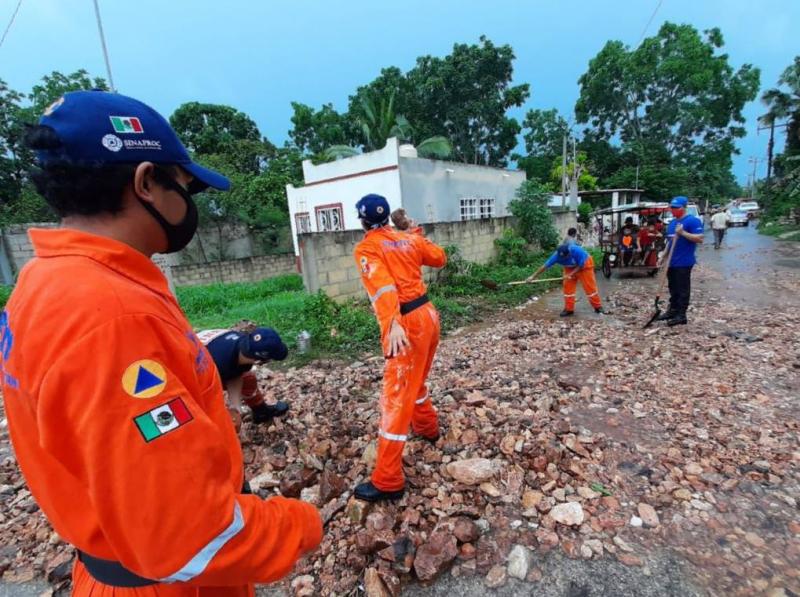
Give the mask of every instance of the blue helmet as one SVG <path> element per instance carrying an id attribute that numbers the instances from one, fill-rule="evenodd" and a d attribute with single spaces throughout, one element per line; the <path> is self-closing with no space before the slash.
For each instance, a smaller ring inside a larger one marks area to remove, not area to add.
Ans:
<path id="1" fill-rule="evenodd" d="M 356 207 L 359 218 L 372 225 L 381 225 L 388 222 L 390 215 L 390 209 L 389 204 L 386 198 L 377 194 L 368 194 L 363 197 L 357 202 Z"/>
<path id="2" fill-rule="evenodd" d="M 684 196 L 676 196 L 671 200 L 670 205 L 671 208 L 686 208 L 688 204 L 688 198 Z"/>

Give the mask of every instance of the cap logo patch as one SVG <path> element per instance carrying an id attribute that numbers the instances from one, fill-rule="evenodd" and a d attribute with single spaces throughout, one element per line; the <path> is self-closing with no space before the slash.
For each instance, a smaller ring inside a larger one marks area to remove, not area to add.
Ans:
<path id="1" fill-rule="evenodd" d="M 122 378 L 122 387 L 127 394 L 135 398 L 144 399 L 155 397 L 163 391 L 167 382 L 166 370 L 159 362 L 152 360 L 147 359 L 137 361 L 128 366 L 125 371 Z"/>
<path id="2" fill-rule="evenodd" d="M 127 116 L 109 116 L 110 120 L 112 124 L 113 128 L 116 133 L 131 134 L 136 134 L 143 133 L 144 131 L 139 119 L 137 117 Z"/>
<path id="3" fill-rule="evenodd" d="M 255 334 L 253 337 L 253 340 L 256 342 L 260 342 L 262 338 L 263 337 L 259 334 Z"/>
<path id="4" fill-rule="evenodd" d="M 121 150 L 123 146 L 122 140 L 114 134 L 108 134 L 103 137 L 101 142 L 104 147 L 110 151 L 117 152 Z"/>
<path id="5" fill-rule="evenodd" d="M 376 209 L 376 210 L 378 214 L 382 214 L 384 212 L 384 208 L 382 206 L 378 206 Z"/>
<path id="6" fill-rule="evenodd" d="M 45 116 L 49 116 L 59 108 L 65 101 L 63 96 L 62 96 L 51 104 L 46 108 L 43 114 Z"/>

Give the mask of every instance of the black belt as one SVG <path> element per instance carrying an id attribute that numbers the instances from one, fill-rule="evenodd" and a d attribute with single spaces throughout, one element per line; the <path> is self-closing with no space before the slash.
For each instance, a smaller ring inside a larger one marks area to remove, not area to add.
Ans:
<path id="1" fill-rule="evenodd" d="M 77 549 L 78 559 L 81 561 L 88 572 L 94 579 L 106 585 L 122 588 L 134 588 L 154 585 L 160 582 L 142 577 L 132 572 L 116 561 L 101 559 L 87 554 Z M 243 494 L 252 494 L 251 487 L 245 479 L 241 492 Z"/>
<path id="2" fill-rule="evenodd" d="M 78 558 L 83 564 L 91 576 L 96 580 L 102 583 L 113 587 L 128 588 L 135 588 L 159 584 L 159 581 L 144 578 L 139 576 L 122 566 L 119 562 L 97 558 L 78 550 Z"/>
<path id="3" fill-rule="evenodd" d="M 400 303 L 400 311 L 401 315 L 406 315 L 412 312 L 416 309 L 431 301 L 430 300 L 427 294 L 424 294 L 411 301 L 404 303 Z"/>

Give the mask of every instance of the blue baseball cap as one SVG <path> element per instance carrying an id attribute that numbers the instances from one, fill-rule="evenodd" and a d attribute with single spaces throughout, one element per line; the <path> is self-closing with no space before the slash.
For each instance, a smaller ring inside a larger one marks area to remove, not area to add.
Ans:
<path id="1" fill-rule="evenodd" d="M 688 198 L 684 196 L 676 196 L 671 200 L 670 205 L 671 208 L 685 208 L 688 204 Z"/>
<path id="2" fill-rule="evenodd" d="M 52 164 L 72 164 L 81 166 L 109 164 L 136 164 L 147 161 L 159 164 L 179 165 L 194 177 L 192 190 L 196 192 L 208 187 L 223 190 L 229 189 L 230 183 L 226 177 L 194 162 L 167 120 L 153 109 L 142 102 L 123 95 L 98 90 L 68 92 L 48 107 L 40 119 L 39 125 L 51 127 L 61 141 L 60 146 L 35 152 L 41 166 Z"/>
<path id="3" fill-rule="evenodd" d="M 390 214 L 390 209 L 389 204 L 386 198 L 377 194 L 368 194 L 363 197 L 357 202 L 356 207 L 359 218 L 364 220 L 370 224 L 380 224 L 388 221 Z"/>
<path id="4" fill-rule="evenodd" d="M 247 335 L 243 335 L 239 340 L 239 349 L 242 354 L 252 359 L 261 360 L 269 359 L 274 360 L 284 360 L 289 352 L 287 348 L 276 331 L 270 328 L 262 327 L 258 327 Z"/>

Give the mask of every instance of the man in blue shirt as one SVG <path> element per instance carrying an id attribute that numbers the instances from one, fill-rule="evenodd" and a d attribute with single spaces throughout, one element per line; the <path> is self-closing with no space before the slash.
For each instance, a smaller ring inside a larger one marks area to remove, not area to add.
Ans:
<path id="1" fill-rule="evenodd" d="M 594 271 L 594 264 L 592 256 L 579 245 L 567 242 L 560 245 L 545 263 L 533 274 L 527 280 L 532 281 L 544 271 L 556 264 L 562 265 L 564 269 L 563 287 L 565 306 L 564 310 L 560 313 L 560 317 L 566 317 L 574 314 L 577 280 L 581 282 L 585 293 L 596 313 L 602 313 L 601 301 L 597 287 Z"/>
<path id="2" fill-rule="evenodd" d="M 659 321 L 667 321 L 667 326 L 683 325 L 687 323 L 686 315 L 690 300 L 691 280 L 692 269 L 696 262 L 695 254 L 697 245 L 703 242 L 703 224 L 701 219 L 687 213 L 688 199 L 682 195 L 672 199 L 670 206 L 674 218 L 667 227 L 668 250 L 672 243 L 676 243 L 670 263 L 661 265 L 668 267 L 667 274 L 670 296 L 670 303 L 668 311 L 659 317 Z"/>

